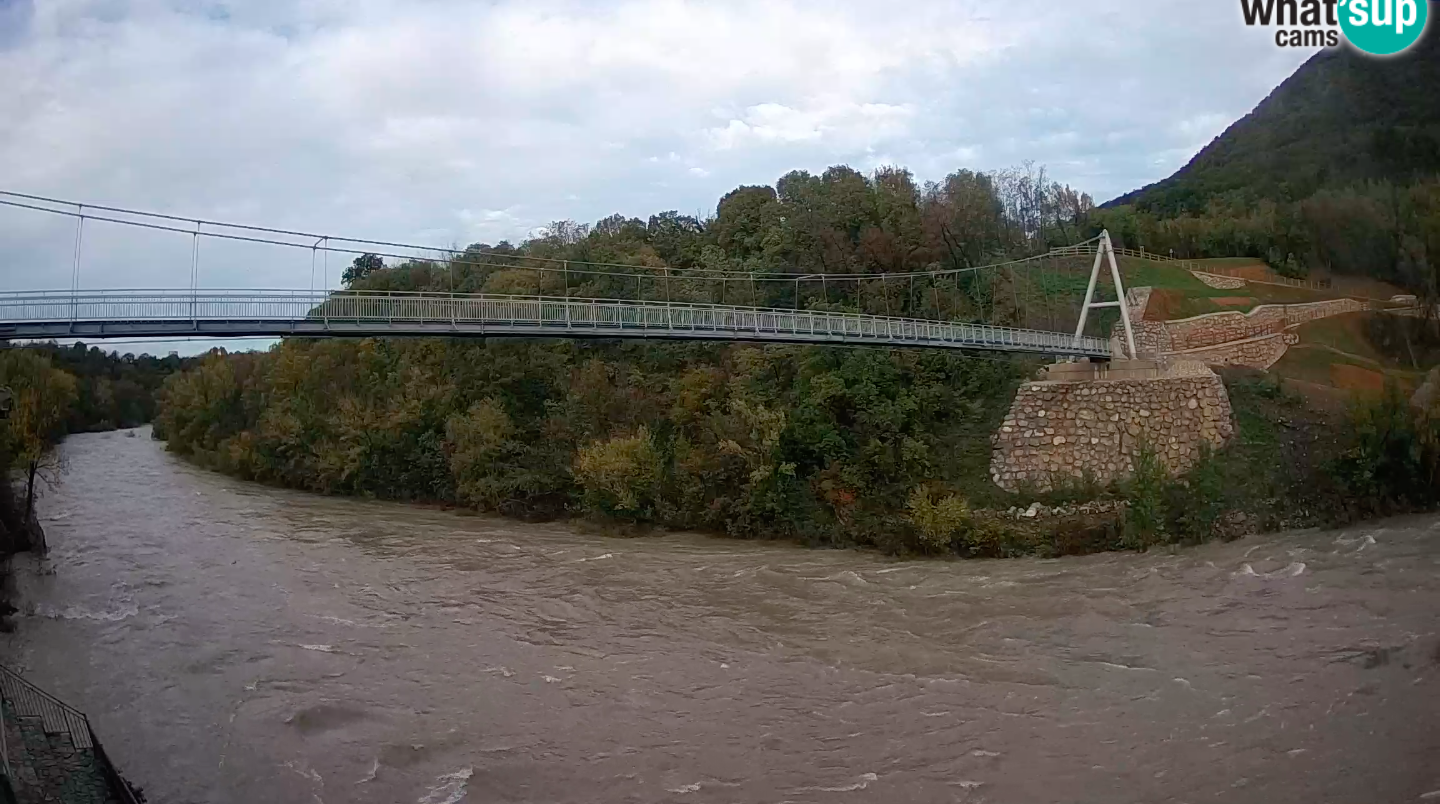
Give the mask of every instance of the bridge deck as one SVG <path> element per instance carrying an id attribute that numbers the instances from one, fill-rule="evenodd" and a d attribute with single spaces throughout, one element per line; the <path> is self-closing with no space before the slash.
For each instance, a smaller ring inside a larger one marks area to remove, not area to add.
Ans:
<path id="1" fill-rule="evenodd" d="M 1106 339 L 1086 337 L 1077 342 L 1071 334 L 983 325 L 844 313 L 644 301 L 453 294 L 242 290 L 238 291 L 57 291 L 0 293 L 0 338 L 21 339 L 137 337 L 342 336 L 441 336 L 695 339 L 824 344 L 866 344 L 1020 352 L 1109 358 L 1111 349 Z"/>

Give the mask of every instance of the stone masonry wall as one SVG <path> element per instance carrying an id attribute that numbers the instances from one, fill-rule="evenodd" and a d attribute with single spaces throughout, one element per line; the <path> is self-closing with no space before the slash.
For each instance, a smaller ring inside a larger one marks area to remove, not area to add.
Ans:
<path id="1" fill-rule="evenodd" d="M 1365 310 L 1367 305 L 1360 301 L 1347 298 L 1300 304 L 1280 305 L 1259 305 L 1247 314 L 1234 311 L 1213 313 L 1186 319 L 1164 322 L 1169 342 L 1165 351 L 1183 351 L 1276 333 L 1289 326 L 1340 314 Z"/>
<path id="2" fill-rule="evenodd" d="M 1133 457 L 1141 442 L 1150 444 L 1171 473 L 1187 471 L 1199 456 L 1202 443 L 1220 446 L 1232 435 L 1231 407 L 1221 379 L 1207 371 L 1205 375 L 1166 379 L 1072 382 L 1030 382 L 1021 387 L 999 432 L 994 437 L 991 467 L 992 479 L 1001 487 L 1012 492 L 1026 486 L 1042 492 L 1088 475 L 1103 484 L 1125 478 L 1133 471 Z"/>
<path id="3" fill-rule="evenodd" d="M 1246 286 L 1246 280 L 1239 277 L 1233 277 L 1192 271 L 1192 275 L 1206 285 L 1212 288 L 1217 289 L 1233 290 L 1242 288 Z"/>
<path id="4" fill-rule="evenodd" d="M 1282 358 L 1290 345 L 1298 343 L 1300 337 L 1292 332 L 1281 332 L 1270 335 L 1179 352 L 1171 352 L 1166 358 L 1181 357 L 1200 361 L 1208 365 L 1226 365 L 1243 366 L 1263 370 L 1268 369 Z"/>

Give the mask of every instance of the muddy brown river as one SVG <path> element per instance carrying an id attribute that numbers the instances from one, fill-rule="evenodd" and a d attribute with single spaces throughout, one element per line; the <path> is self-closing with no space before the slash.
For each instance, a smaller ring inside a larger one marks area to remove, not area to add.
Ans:
<path id="1" fill-rule="evenodd" d="M 53 552 L 47 562 L 16 561 L 23 615 L 0 643 L 4 661 L 89 714 L 114 760 L 156 802 L 414 802 L 768 802 L 1405 802 L 1440 800 L 1440 518 L 1406 518 L 1338 532 L 1299 532 L 1183 551 L 1052 560 L 938 562 L 691 536 L 611 540 L 561 525 L 533 525 L 400 505 L 282 491 L 211 474 L 174 459 L 144 431 L 74 436 L 63 445 L 71 471 L 40 503 Z"/>

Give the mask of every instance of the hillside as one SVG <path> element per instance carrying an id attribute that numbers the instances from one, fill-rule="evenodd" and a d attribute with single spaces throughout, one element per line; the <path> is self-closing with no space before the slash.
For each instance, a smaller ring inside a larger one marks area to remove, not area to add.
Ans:
<path id="1" fill-rule="evenodd" d="M 1212 197 L 1231 194 L 1250 199 L 1298 200 L 1325 186 L 1337 186 L 1370 179 L 1410 180 L 1418 174 L 1440 173 L 1440 94 L 1433 89 L 1440 84 L 1440 35 L 1429 35 L 1410 53 L 1388 61 L 1361 56 L 1344 47 L 1316 54 L 1247 115 L 1235 123 L 1171 177 L 1112 200 L 1104 208 L 1129 204 L 1165 217 L 1187 211 L 1200 213 Z"/>

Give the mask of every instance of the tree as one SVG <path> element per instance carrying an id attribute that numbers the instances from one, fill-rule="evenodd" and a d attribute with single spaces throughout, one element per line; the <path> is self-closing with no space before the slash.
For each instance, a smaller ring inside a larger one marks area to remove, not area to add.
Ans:
<path id="1" fill-rule="evenodd" d="M 13 399 L 6 430 L 7 453 L 13 456 L 14 463 L 25 470 L 27 478 L 25 512 L 21 528 L 40 542 L 36 546 L 43 552 L 45 548 L 42 534 L 34 526 L 35 478 L 51 476 L 63 467 L 50 448 L 64 435 L 66 420 L 76 396 L 76 382 L 73 376 L 52 366 L 48 358 L 32 350 L 12 349 L 0 355 L 0 383 L 10 389 Z"/>
<path id="2" fill-rule="evenodd" d="M 350 267 L 345 269 L 342 275 L 342 280 L 347 287 L 384 268 L 384 261 L 379 255 L 367 253 L 356 258 Z"/>

